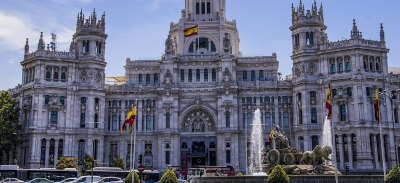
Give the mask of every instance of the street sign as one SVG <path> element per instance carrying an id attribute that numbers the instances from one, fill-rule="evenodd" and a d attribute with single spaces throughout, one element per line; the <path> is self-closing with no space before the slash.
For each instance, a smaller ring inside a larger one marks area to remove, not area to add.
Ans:
<path id="1" fill-rule="evenodd" d="M 141 174 L 145 169 L 145 166 L 141 165 L 138 166 L 138 170 Z"/>

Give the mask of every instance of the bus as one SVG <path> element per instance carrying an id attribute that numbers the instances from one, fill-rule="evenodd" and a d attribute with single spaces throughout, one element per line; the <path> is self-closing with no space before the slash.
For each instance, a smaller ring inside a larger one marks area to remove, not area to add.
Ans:
<path id="1" fill-rule="evenodd" d="M 6 178 L 17 178 L 17 175 L 19 167 L 16 165 L 0 165 L 0 181 Z"/>
<path id="2" fill-rule="evenodd" d="M 231 176 L 235 176 L 235 172 L 232 166 L 195 166 L 191 168 L 189 168 L 187 176 L 187 180 L 190 182 L 191 179 L 195 177 L 214 177 Z"/>
<path id="3" fill-rule="evenodd" d="M 125 179 L 130 172 L 130 170 L 124 170 L 120 168 L 116 167 L 96 167 L 94 168 L 93 169 L 93 174 L 94 176 L 107 177 L 118 177 L 122 179 Z M 160 177 L 160 173 L 158 171 L 146 170 L 145 170 L 141 173 L 137 170 L 134 171 L 139 174 L 142 179 L 145 183 L 155 183 L 159 181 Z M 87 170 L 85 173 L 85 175 L 92 175 L 92 170 Z"/>
<path id="4" fill-rule="evenodd" d="M 17 178 L 21 180 L 27 181 L 30 180 L 37 178 L 44 178 L 57 182 L 63 180 L 67 178 L 77 178 L 79 177 L 79 173 L 77 169 L 73 168 L 58 169 L 52 168 L 42 168 L 38 169 L 19 169 Z"/>

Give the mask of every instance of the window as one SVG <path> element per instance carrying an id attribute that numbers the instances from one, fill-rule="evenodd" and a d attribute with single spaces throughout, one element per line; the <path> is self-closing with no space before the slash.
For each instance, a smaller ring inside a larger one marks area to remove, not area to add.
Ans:
<path id="1" fill-rule="evenodd" d="M 51 72 L 50 71 L 46 71 L 46 76 L 45 74 L 46 81 L 51 81 Z"/>
<path id="2" fill-rule="evenodd" d="M 185 81 L 185 73 L 183 69 L 181 69 L 180 72 L 180 81 L 183 82 Z"/>
<path id="3" fill-rule="evenodd" d="M 247 71 L 242 71 L 242 77 L 243 81 L 247 81 Z"/>
<path id="4" fill-rule="evenodd" d="M 310 96 L 310 102 L 312 105 L 316 105 L 316 92 L 315 91 L 311 91 L 309 92 Z"/>
<path id="5" fill-rule="evenodd" d="M 152 116 L 150 115 L 146 115 L 146 130 L 152 130 L 153 129 L 153 125 L 152 127 L 153 124 L 152 123 Z"/>
<path id="6" fill-rule="evenodd" d="M 289 113 L 288 112 L 284 112 L 283 115 L 283 125 L 284 129 L 288 129 L 289 127 Z"/>
<path id="7" fill-rule="evenodd" d="M 154 83 L 154 84 L 158 84 L 159 80 L 159 75 L 158 74 L 154 74 L 154 79 L 153 77 Z"/>
<path id="8" fill-rule="evenodd" d="M 335 64 L 331 64 L 330 69 L 330 70 L 332 74 L 336 73 L 336 65 Z"/>
<path id="9" fill-rule="evenodd" d="M 98 117 L 98 113 L 95 113 L 94 116 L 94 128 L 98 128 L 98 122 L 99 124 Z"/>
<path id="10" fill-rule="evenodd" d="M 332 89 L 332 97 L 335 97 L 337 94 L 337 90 L 336 89 Z"/>
<path id="11" fill-rule="evenodd" d="M 58 159 L 56 160 L 59 160 L 63 155 L 63 139 L 61 139 L 59 140 L 58 153 Z"/>
<path id="12" fill-rule="evenodd" d="M 365 71 L 368 71 L 368 67 L 367 62 L 368 62 L 368 58 L 369 57 L 365 56 L 363 58 L 363 67 Z"/>
<path id="13" fill-rule="evenodd" d="M 216 51 L 216 47 L 213 41 L 210 39 L 206 37 L 200 37 L 200 38 L 193 40 L 190 45 L 188 51 L 190 53 L 195 53 L 195 52 L 199 54 L 211 53 L 215 53 Z"/>
<path id="14" fill-rule="evenodd" d="M 226 163 L 229 164 L 231 163 L 231 151 L 230 150 L 226 150 Z"/>
<path id="15" fill-rule="evenodd" d="M 84 53 L 88 53 L 90 49 L 89 48 L 90 45 L 89 40 L 83 40 L 82 43 L 82 52 Z"/>
<path id="16" fill-rule="evenodd" d="M 200 82 L 200 69 L 196 69 L 196 82 Z"/>
<path id="17" fill-rule="evenodd" d="M 264 71 L 263 70 L 259 70 L 259 81 L 264 81 Z"/>
<path id="18" fill-rule="evenodd" d="M 142 74 L 139 74 L 138 77 L 138 83 L 141 84 L 142 84 L 143 80 L 143 78 Z"/>
<path id="19" fill-rule="evenodd" d="M 165 161 L 168 166 L 170 163 L 170 151 L 165 151 Z"/>
<path id="20" fill-rule="evenodd" d="M 343 72 L 344 70 L 343 63 L 339 63 L 339 67 L 338 65 L 339 69 L 338 67 L 339 72 Z"/>
<path id="21" fill-rule="evenodd" d="M 201 4 L 201 14 L 205 14 L 205 7 L 206 9 L 205 4 L 203 1 Z"/>
<path id="22" fill-rule="evenodd" d="M 199 8 L 200 3 L 196 3 L 196 14 L 200 14 L 200 6 Z"/>
<path id="23" fill-rule="evenodd" d="M 228 111 L 225 112 L 225 116 L 226 118 L 225 119 L 226 123 L 226 127 L 230 127 L 230 112 Z"/>
<path id="24" fill-rule="evenodd" d="M 339 118 L 340 116 L 340 121 L 346 121 L 346 108 L 345 104 L 340 104 L 339 107 L 339 116 L 340 114 Z"/>
<path id="25" fill-rule="evenodd" d="M 56 126 L 57 124 L 58 115 L 58 111 L 50 111 L 50 126 Z"/>
<path id="26" fill-rule="evenodd" d="M 343 138 L 344 154 L 344 158 L 345 162 L 349 162 L 349 156 L 348 151 L 349 147 L 348 138 L 346 134 L 345 134 L 341 137 Z"/>
<path id="27" fill-rule="evenodd" d="M 46 95 L 44 96 L 45 100 L 45 104 L 48 104 L 50 99 L 50 96 L 48 95 Z"/>
<path id="28" fill-rule="evenodd" d="M 311 108 L 311 123 L 317 123 L 317 109 L 315 108 Z"/>
<path id="29" fill-rule="evenodd" d="M 353 157 L 353 161 L 357 161 L 357 147 L 356 136 L 353 132 L 353 134 L 351 134 L 352 151 Z"/>
<path id="30" fill-rule="evenodd" d="M 117 130 L 118 128 L 118 116 L 117 115 L 113 115 L 112 118 L 112 130 Z"/>
<path id="31" fill-rule="evenodd" d="M 188 82 L 192 82 L 192 75 L 193 77 L 192 73 L 192 69 L 189 69 L 188 76 Z"/>
<path id="32" fill-rule="evenodd" d="M 204 69 L 204 81 L 207 82 L 208 82 L 208 69 Z"/>
<path id="33" fill-rule="evenodd" d="M 83 165 L 84 161 L 85 151 L 85 140 L 81 139 L 80 141 L 79 139 L 78 150 L 78 163 L 79 165 Z"/>
<path id="34" fill-rule="evenodd" d="M 319 145 L 319 140 L 318 136 L 312 136 L 312 149 L 314 149 L 316 145 Z"/>
<path id="35" fill-rule="evenodd" d="M 81 97 L 81 104 L 86 104 L 86 97 Z"/>
<path id="36" fill-rule="evenodd" d="M 96 41 L 96 52 L 97 54 L 101 54 L 101 50 L 102 44 L 100 41 Z"/>
<path id="37" fill-rule="evenodd" d="M 66 81 L 66 74 L 67 73 L 63 72 L 61 74 L 61 81 L 64 82 Z"/>
<path id="38" fill-rule="evenodd" d="M 301 136 L 300 135 L 298 139 L 299 143 L 299 150 L 303 152 L 304 152 L 304 138 Z"/>
<path id="39" fill-rule="evenodd" d="M 351 87 L 347 87 L 346 91 L 347 89 L 347 94 L 350 98 L 352 95 L 352 88 Z"/>
<path id="40" fill-rule="evenodd" d="M 168 111 L 165 116 L 166 116 L 166 128 L 169 129 L 170 127 L 170 114 Z"/>
<path id="41" fill-rule="evenodd" d="M 146 74 L 146 84 L 150 84 L 150 74 Z"/>
<path id="42" fill-rule="evenodd" d="M 255 75 L 255 70 L 251 70 L 251 81 L 255 81 L 256 76 Z"/>
<path id="43" fill-rule="evenodd" d="M 215 82 L 216 80 L 216 70 L 214 67 L 212 70 L 212 81 Z"/>
<path id="44" fill-rule="evenodd" d="M 81 113 L 80 118 L 80 128 L 85 128 L 85 118 L 86 114 L 85 113 Z"/>
<path id="45" fill-rule="evenodd" d="M 399 108 L 395 107 L 393 113 L 394 111 L 394 117 L 395 123 L 399 123 L 398 116 L 398 109 Z"/>
<path id="46" fill-rule="evenodd" d="M 366 95 L 369 96 L 371 95 L 371 88 L 370 87 L 366 87 Z"/>
<path id="47" fill-rule="evenodd" d="M 46 147 L 46 139 L 42 139 L 41 142 L 41 148 L 40 163 L 42 165 L 46 164 L 45 163 Z"/>
<path id="48" fill-rule="evenodd" d="M 298 116 L 299 125 L 300 124 L 304 123 L 303 122 L 302 113 L 302 109 L 299 109 Z"/>
<path id="49" fill-rule="evenodd" d="M 59 99 L 61 104 L 64 105 L 65 105 L 65 97 L 64 96 L 60 96 Z"/>

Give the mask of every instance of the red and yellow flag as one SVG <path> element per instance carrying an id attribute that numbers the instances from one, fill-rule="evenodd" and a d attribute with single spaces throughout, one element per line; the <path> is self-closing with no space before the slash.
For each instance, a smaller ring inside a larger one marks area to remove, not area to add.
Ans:
<path id="1" fill-rule="evenodd" d="M 380 120 L 380 115 L 379 102 L 379 98 L 378 89 L 376 89 L 375 92 L 375 106 L 374 104 L 375 110 L 375 119 L 379 124 Z"/>
<path id="2" fill-rule="evenodd" d="M 121 131 L 122 134 L 125 130 L 128 124 L 129 126 L 129 131 L 132 132 L 132 130 L 135 119 L 137 111 L 136 105 L 134 105 L 132 109 L 129 111 L 127 115 L 120 131 Z"/>
<path id="3" fill-rule="evenodd" d="M 332 119 L 332 98 L 331 100 L 332 96 L 331 89 L 330 85 L 329 85 L 327 93 L 327 96 L 325 105 L 327 110 L 328 110 L 327 119 Z"/>
<path id="4" fill-rule="evenodd" d="M 184 30 L 184 36 L 187 37 L 195 35 L 199 34 L 198 33 L 198 25 L 196 25 L 196 26 L 188 28 Z"/>

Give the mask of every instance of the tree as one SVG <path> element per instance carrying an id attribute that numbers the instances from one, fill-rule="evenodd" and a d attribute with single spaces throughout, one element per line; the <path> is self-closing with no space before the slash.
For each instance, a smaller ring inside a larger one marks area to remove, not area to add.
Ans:
<path id="1" fill-rule="evenodd" d="M 132 173 L 133 172 L 129 173 L 127 177 L 125 179 L 125 183 L 132 183 Z M 140 179 L 138 174 L 137 173 L 133 171 L 134 173 L 134 183 L 140 183 Z"/>
<path id="2" fill-rule="evenodd" d="M 97 160 L 93 160 L 95 159 L 90 155 L 86 154 L 84 160 L 84 167 L 83 167 L 85 171 L 88 170 L 90 170 L 95 167 L 99 166 L 99 164 Z"/>
<path id="3" fill-rule="evenodd" d="M 79 168 L 76 162 L 77 162 L 77 159 L 76 158 L 68 157 L 61 157 L 57 162 L 56 167 L 54 168 L 58 169 L 73 168 L 79 169 Z"/>
<path id="4" fill-rule="evenodd" d="M 114 167 L 118 167 L 122 169 L 124 169 L 124 163 L 122 158 L 116 158 L 114 159 L 113 160 L 111 166 Z"/>
<path id="5" fill-rule="evenodd" d="M 276 165 L 270 174 L 268 175 L 267 180 L 268 183 L 288 183 L 290 182 L 289 177 L 280 165 Z"/>
<path id="6" fill-rule="evenodd" d="M 168 170 L 164 173 L 159 182 L 162 183 L 178 183 L 178 179 L 177 179 L 176 175 L 173 170 L 169 168 L 170 169 L 166 169 Z"/>
<path id="7" fill-rule="evenodd" d="M 18 133 L 20 128 L 19 121 L 19 109 L 16 102 L 8 92 L 2 91 L 0 93 L 0 140 L 0 164 L 7 164 L 9 163 L 2 159 L 3 156 L 9 157 L 11 151 L 15 151 L 17 142 L 15 137 L 18 137 Z"/>
<path id="8" fill-rule="evenodd" d="M 394 166 L 386 176 L 384 181 L 386 182 L 384 183 L 396 183 L 400 182 L 400 170 L 396 165 L 395 168 Z"/>

